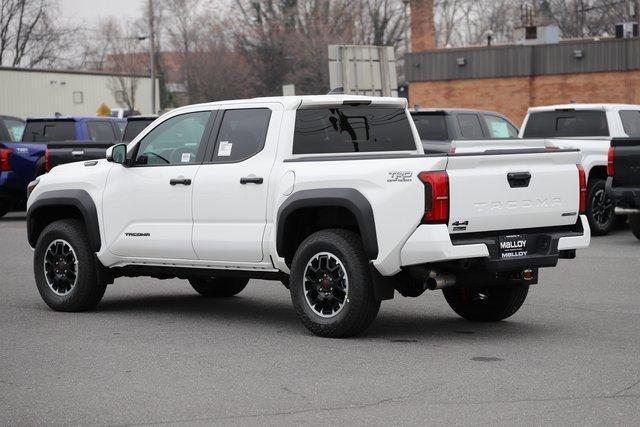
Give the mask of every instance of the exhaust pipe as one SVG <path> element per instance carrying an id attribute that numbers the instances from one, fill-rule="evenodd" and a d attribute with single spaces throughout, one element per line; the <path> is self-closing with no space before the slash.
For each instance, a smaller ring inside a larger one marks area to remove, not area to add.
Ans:
<path id="1" fill-rule="evenodd" d="M 439 272 L 435 270 L 431 270 L 428 275 L 425 282 L 426 286 L 429 290 L 434 290 L 446 288 L 455 285 L 456 281 L 455 275 L 448 273 L 443 272 Z"/>

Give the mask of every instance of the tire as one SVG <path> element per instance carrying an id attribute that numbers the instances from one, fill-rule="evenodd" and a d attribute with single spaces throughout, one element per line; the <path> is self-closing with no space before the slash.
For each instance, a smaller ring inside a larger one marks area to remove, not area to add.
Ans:
<path id="1" fill-rule="evenodd" d="M 640 214 L 633 214 L 629 215 L 629 222 L 630 228 L 633 234 L 636 238 L 640 240 Z"/>
<path id="2" fill-rule="evenodd" d="M 529 285 L 525 284 L 518 285 L 498 286 L 479 288 L 462 288 L 444 289 L 443 292 L 445 298 L 450 307 L 460 316 L 470 321 L 489 322 L 499 321 L 508 318 L 517 312 L 523 304 L 528 293 Z"/>
<path id="3" fill-rule="evenodd" d="M 36 244 L 34 256 L 34 272 L 37 288 L 44 302 L 55 311 L 73 312 L 84 311 L 95 308 L 103 297 L 108 282 L 98 279 L 98 270 L 94 253 L 89 246 L 87 234 L 84 224 L 80 220 L 70 219 L 57 221 L 50 224 L 42 231 Z"/>
<path id="4" fill-rule="evenodd" d="M 592 179 L 589 185 L 587 197 L 587 216 L 591 230 L 591 234 L 597 236 L 608 234 L 614 227 L 616 222 L 615 217 L 615 206 L 611 198 L 606 194 L 605 185 L 605 180 L 599 179 Z"/>
<path id="5" fill-rule="evenodd" d="M 195 291 L 204 297 L 217 298 L 225 298 L 234 296 L 241 292 L 247 286 L 249 279 L 241 278 L 210 277 L 210 278 L 195 277 L 188 280 Z"/>
<path id="6" fill-rule="evenodd" d="M 380 301 L 375 298 L 369 263 L 364 251 L 360 237 L 355 232 L 339 229 L 328 229 L 314 233 L 303 241 L 297 249 L 292 262 L 290 281 L 290 289 L 293 305 L 304 326 L 313 333 L 321 337 L 339 338 L 355 336 L 364 331 L 374 320 L 379 310 Z"/>

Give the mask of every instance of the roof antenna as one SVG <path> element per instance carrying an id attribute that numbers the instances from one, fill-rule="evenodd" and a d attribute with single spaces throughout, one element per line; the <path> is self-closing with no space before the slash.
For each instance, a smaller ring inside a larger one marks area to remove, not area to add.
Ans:
<path id="1" fill-rule="evenodd" d="M 329 90 L 331 91 L 326 94 L 328 95 L 332 95 L 345 94 L 344 89 L 342 86 Z"/>

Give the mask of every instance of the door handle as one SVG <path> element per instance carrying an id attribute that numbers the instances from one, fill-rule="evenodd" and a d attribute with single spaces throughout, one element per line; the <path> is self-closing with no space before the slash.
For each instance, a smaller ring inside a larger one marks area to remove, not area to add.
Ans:
<path id="1" fill-rule="evenodd" d="M 191 179 L 185 178 L 173 178 L 175 179 L 170 179 L 170 185 L 174 186 L 177 185 L 184 185 L 186 186 L 191 185 Z"/>
<path id="2" fill-rule="evenodd" d="M 262 184 L 264 180 L 263 179 L 262 177 L 250 176 L 246 177 L 244 177 L 240 178 L 240 183 L 244 185 L 245 184 L 249 183 L 258 184 Z"/>
<path id="3" fill-rule="evenodd" d="M 531 176 L 530 172 L 514 172 L 506 174 L 508 181 L 511 188 L 515 188 L 528 187 L 530 182 Z"/>

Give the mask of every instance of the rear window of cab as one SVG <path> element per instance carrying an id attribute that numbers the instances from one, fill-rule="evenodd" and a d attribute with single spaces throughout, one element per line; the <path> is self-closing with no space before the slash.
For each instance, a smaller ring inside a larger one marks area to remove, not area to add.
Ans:
<path id="1" fill-rule="evenodd" d="M 525 138 L 584 137 L 588 137 L 609 136 L 609 130 L 605 111 L 600 110 L 557 110 L 531 113 L 527 121 L 523 136 Z"/>
<path id="2" fill-rule="evenodd" d="M 293 148 L 293 154 L 317 154 L 371 152 L 406 151 L 416 151 L 416 144 L 405 108 L 362 106 L 340 106 L 336 107 L 311 108 L 298 110 L 296 114 Z"/>

